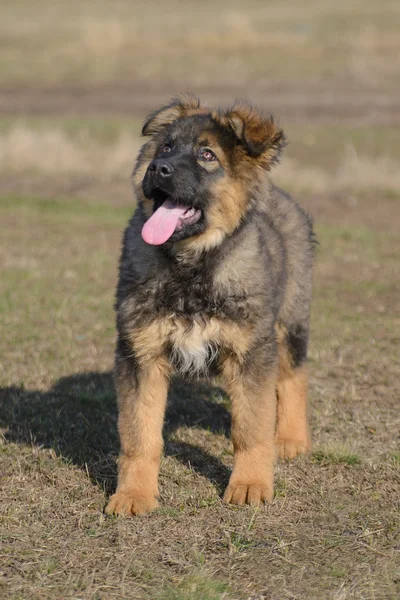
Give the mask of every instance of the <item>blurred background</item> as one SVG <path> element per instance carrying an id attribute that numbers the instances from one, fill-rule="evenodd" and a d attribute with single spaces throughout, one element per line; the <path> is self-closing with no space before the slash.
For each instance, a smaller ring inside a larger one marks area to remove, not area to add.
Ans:
<path id="1" fill-rule="evenodd" d="M 400 225 L 400 0 L 196 0 L 130 0 L 0 0 L 0 474 L 4 476 L 0 493 L 7 546 L 1 568 L 8 598 L 82 598 L 184 600 L 330 598 L 338 600 L 400 597 L 398 570 L 399 429 Z M 135 206 L 130 180 L 145 115 L 177 93 L 190 89 L 211 105 L 228 105 L 244 96 L 276 117 L 290 141 L 272 177 L 314 216 L 318 240 L 309 356 L 311 415 L 314 451 L 310 458 L 277 466 L 275 504 L 256 513 L 224 507 L 219 499 L 232 463 L 228 399 L 209 390 L 198 393 L 188 387 L 172 390 L 165 433 L 166 452 L 161 471 L 162 509 L 148 520 L 116 522 L 101 515 L 109 493 L 114 489 L 118 448 L 115 395 L 111 376 L 115 339 L 113 304 L 122 231 Z"/>
<path id="2" fill-rule="evenodd" d="M 192 90 L 211 105 L 232 103 L 233 99 L 245 97 L 274 114 L 288 134 L 289 143 L 282 166 L 275 172 L 275 180 L 296 193 L 319 196 L 310 207 L 317 216 L 334 195 L 335 210 L 360 214 L 360 205 L 351 194 L 359 191 L 385 196 L 400 193 L 400 175 L 398 170 L 400 105 L 398 98 L 400 83 L 400 4 L 395 0 L 339 0 L 334 2 L 326 0 L 226 2 L 136 1 L 97 1 L 73 0 L 2 2 L 0 10 L 0 159 L 3 166 L 0 181 L 0 192 L 102 200 L 132 204 L 129 175 L 138 146 L 141 121 L 148 112 L 181 91 Z M 365 214 L 359 217 L 364 221 L 380 217 Z"/>

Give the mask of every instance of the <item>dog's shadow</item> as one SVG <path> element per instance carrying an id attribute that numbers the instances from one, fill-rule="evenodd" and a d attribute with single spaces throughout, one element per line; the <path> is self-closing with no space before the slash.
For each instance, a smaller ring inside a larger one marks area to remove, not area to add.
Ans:
<path id="1" fill-rule="evenodd" d="M 47 392 L 31 390 L 27 391 L 22 387 L 0 388 L 0 425 L 5 431 L 5 438 L 12 442 L 33 444 L 54 449 L 56 453 L 88 471 L 92 481 L 101 486 L 109 494 L 116 488 L 116 459 L 119 449 L 116 399 L 111 372 L 102 373 L 90 372 L 63 377 Z M 217 459 L 198 446 L 177 440 L 173 434 L 179 426 L 198 427 L 229 436 L 230 416 L 219 394 L 209 386 L 190 386 L 176 381 L 171 384 L 164 429 L 165 453 L 176 458 L 212 481 L 220 493 L 226 485 L 229 477 L 229 470 Z"/>

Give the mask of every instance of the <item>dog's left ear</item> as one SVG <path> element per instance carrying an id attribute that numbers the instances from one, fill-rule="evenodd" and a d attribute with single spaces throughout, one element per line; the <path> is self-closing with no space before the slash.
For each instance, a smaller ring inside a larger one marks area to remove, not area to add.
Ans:
<path id="1" fill-rule="evenodd" d="M 240 143 L 251 157 L 263 159 L 266 167 L 278 161 L 281 152 L 286 143 L 285 135 L 282 129 L 275 124 L 272 116 L 266 117 L 261 113 L 245 103 L 236 104 L 219 118 L 224 124 L 229 126 Z"/>
<path id="2" fill-rule="evenodd" d="M 172 99 L 170 103 L 167 105 L 150 114 L 147 118 L 143 126 L 142 131 L 142 136 L 151 136 L 162 130 L 162 128 L 189 114 L 201 111 L 199 99 L 192 94 L 188 93 Z"/>

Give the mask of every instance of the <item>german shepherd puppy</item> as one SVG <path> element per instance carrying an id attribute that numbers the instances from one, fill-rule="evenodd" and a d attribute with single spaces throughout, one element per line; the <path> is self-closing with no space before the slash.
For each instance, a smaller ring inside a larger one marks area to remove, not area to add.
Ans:
<path id="1" fill-rule="evenodd" d="M 289 196 L 272 185 L 267 172 L 277 161 L 285 140 L 283 131 L 272 120 L 243 102 L 226 111 L 203 108 L 194 96 L 182 96 L 149 116 L 141 133 L 151 139 L 142 147 L 132 179 L 139 206 L 125 231 L 116 300 L 118 337 L 115 366 L 115 378 L 118 396 L 121 449 L 117 489 L 106 509 L 106 513 L 143 514 L 157 507 L 159 463 L 163 445 L 162 430 L 170 376 L 176 375 L 215 382 L 229 394 L 232 405 L 233 470 L 223 499 L 228 503 L 257 505 L 273 499 L 273 474 L 276 455 L 287 459 L 311 450 L 307 418 L 307 382 L 306 361 L 312 281 L 313 233 L 310 218 Z"/>

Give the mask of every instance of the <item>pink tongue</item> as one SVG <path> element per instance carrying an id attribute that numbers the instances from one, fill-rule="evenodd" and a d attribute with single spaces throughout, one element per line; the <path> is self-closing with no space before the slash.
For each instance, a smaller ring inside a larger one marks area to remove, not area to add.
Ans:
<path id="1" fill-rule="evenodd" d="M 180 207 L 176 205 L 169 200 L 166 200 L 154 213 L 146 222 L 142 229 L 142 237 L 146 243 L 153 245 L 160 245 L 169 239 L 174 232 L 178 223 L 179 218 L 188 210 L 188 207 Z"/>

